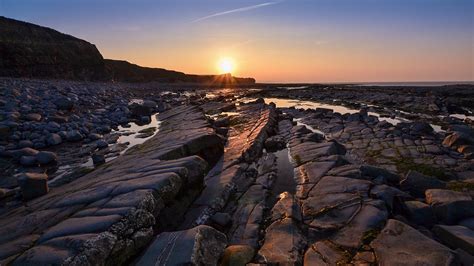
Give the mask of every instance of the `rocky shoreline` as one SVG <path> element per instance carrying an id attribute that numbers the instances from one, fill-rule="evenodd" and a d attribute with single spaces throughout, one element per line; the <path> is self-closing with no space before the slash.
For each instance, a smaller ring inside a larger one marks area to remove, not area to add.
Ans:
<path id="1" fill-rule="evenodd" d="M 373 88 L 355 93 L 356 87 L 334 86 L 305 88 L 187 89 L 146 84 L 104 83 L 9 79 L 0 79 L 0 149 L 2 174 L 0 181 L 0 265 L 121 265 L 126 264 L 149 265 L 342 265 L 471 265 L 474 261 L 474 169 L 472 120 L 474 88 L 452 87 L 448 96 L 442 88 L 404 89 L 397 94 L 394 88 Z"/>

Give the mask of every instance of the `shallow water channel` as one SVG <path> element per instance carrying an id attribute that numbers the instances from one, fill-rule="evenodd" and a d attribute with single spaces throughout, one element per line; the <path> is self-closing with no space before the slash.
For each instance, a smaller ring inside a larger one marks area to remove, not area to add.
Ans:
<path id="1" fill-rule="evenodd" d="M 160 122 L 157 117 L 159 113 L 156 113 L 151 116 L 151 122 L 147 124 L 138 124 L 132 121 L 125 126 L 119 126 L 117 130 L 113 130 L 110 134 L 118 134 L 120 135 L 115 143 L 109 145 L 108 149 L 110 150 L 105 156 L 105 161 L 110 162 L 126 152 L 129 149 L 135 146 L 143 143 L 157 134 L 159 131 Z M 83 161 L 78 163 L 59 166 L 52 179 L 48 183 L 52 186 L 59 185 L 65 182 L 68 182 L 72 175 L 76 172 L 87 172 L 95 168 L 91 157 L 89 156 L 85 162 Z M 151 128 L 155 128 L 154 133 L 147 135 L 142 134 L 143 130 Z"/>

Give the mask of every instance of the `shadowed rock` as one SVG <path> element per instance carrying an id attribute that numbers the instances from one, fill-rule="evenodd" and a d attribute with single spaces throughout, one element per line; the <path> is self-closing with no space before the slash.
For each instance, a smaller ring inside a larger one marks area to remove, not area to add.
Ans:
<path id="1" fill-rule="evenodd" d="M 385 227 L 377 237 L 371 244 L 377 257 L 379 263 L 383 265 L 456 265 L 459 265 L 454 252 L 448 248 L 431 239 L 409 226 L 399 221 L 390 219 Z"/>
<path id="2" fill-rule="evenodd" d="M 136 265 L 216 265 L 223 252 L 227 243 L 225 235 L 209 226 L 201 225 L 188 230 L 162 233 L 158 235 L 151 245 L 147 249 L 143 255 L 137 261 Z"/>
<path id="3" fill-rule="evenodd" d="M 25 265 L 50 264 L 123 264 L 147 245 L 153 236 L 153 227 L 157 226 L 161 212 L 165 213 L 166 207 L 171 204 L 191 187 L 200 185 L 209 165 L 200 157 L 195 155 L 211 151 L 210 155 L 218 156 L 222 149 L 221 141 L 198 108 L 185 106 L 161 114 L 164 128 L 140 148 L 126 153 L 110 163 L 106 164 L 68 184 L 54 189 L 47 194 L 29 202 L 28 206 L 16 208 L 4 213 L 0 225 L 0 245 L 2 250 L 8 250 L 0 258 L 0 263 L 5 264 L 9 263 Z M 174 219 L 178 220 L 188 206 L 184 202 L 175 209 Z M 183 130 L 181 134 L 170 134 L 175 129 Z"/>

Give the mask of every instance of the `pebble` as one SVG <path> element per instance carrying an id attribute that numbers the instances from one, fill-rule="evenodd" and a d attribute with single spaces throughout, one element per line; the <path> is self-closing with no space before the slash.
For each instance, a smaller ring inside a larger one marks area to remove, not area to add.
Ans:
<path id="1" fill-rule="evenodd" d="M 45 151 L 41 151 L 36 155 L 36 159 L 40 164 L 44 165 L 57 162 L 58 158 L 56 154 L 52 152 Z"/>

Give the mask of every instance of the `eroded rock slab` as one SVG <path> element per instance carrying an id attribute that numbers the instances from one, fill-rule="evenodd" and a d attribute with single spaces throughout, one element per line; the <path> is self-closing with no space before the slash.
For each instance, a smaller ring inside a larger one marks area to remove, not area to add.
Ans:
<path id="1" fill-rule="evenodd" d="M 225 235 L 209 226 L 201 225 L 188 230 L 162 233 L 158 235 L 151 245 L 147 249 L 137 262 L 136 265 L 216 265 L 222 254 L 227 243 Z"/>
<path id="2" fill-rule="evenodd" d="M 164 128 L 150 140 L 113 161 L 100 167 L 94 171 L 64 186 L 50 190 L 48 194 L 31 201 L 25 206 L 14 209 L 5 214 L 0 222 L 0 247 L 8 252 L 1 253 L 0 260 L 2 264 L 7 263 L 26 265 L 49 264 L 122 264 L 143 249 L 153 237 L 153 228 L 160 218 L 159 214 L 179 196 L 191 186 L 201 185 L 209 164 L 198 155 L 207 154 L 206 159 L 213 161 L 214 156 L 220 157 L 223 147 L 222 140 L 215 132 L 199 108 L 183 106 L 160 114 Z M 183 213 L 187 207 L 184 202 L 176 213 Z"/>
<path id="3" fill-rule="evenodd" d="M 458 265 L 458 261 L 454 252 L 448 248 L 433 240 L 427 237 L 413 228 L 399 221 L 390 219 L 385 227 L 377 237 L 371 244 L 375 252 L 379 264 L 384 265 Z"/>

